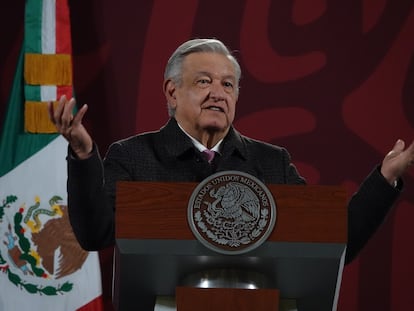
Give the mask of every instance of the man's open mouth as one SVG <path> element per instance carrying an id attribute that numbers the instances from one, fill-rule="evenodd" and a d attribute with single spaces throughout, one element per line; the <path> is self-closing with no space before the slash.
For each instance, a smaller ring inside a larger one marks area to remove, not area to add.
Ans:
<path id="1" fill-rule="evenodd" d="M 220 107 L 214 106 L 210 106 L 205 109 L 216 111 L 223 112 L 225 111 Z"/>

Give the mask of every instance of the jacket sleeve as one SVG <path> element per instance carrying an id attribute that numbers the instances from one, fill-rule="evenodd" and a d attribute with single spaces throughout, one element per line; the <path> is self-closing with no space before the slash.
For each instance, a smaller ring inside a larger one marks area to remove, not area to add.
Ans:
<path id="1" fill-rule="evenodd" d="M 403 185 L 402 180 L 398 181 L 397 187 L 392 187 L 380 173 L 380 167 L 378 166 L 369 174 L 360 186 L 357 192 L 353 194 L 348 205 L 348 239 L 345 263 L 351 262 L 358 254 L 384 221 L 402 189 Z"/>
<path id="2" fill-rule="evenodd" d="M 68 181 L 67 185 L 68 193 L 68 208 L 70 221 L 75 235 L 82 248 L 89 251 L 99 250 L 114 244 L 114 198 L 111 193 L 106 192 L 104 174 L 103 163 L 96 145 L 95 145 L 90 158 L 84 160 L 80 160 L 75 157 L 69 147 L 67 160 L 68 166 Z"/>

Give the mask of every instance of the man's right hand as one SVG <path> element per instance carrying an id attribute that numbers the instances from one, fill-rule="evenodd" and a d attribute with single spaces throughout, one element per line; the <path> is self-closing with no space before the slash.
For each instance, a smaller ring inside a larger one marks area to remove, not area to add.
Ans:
<path id="1" fill-rule="evenodd" d="M 88 108 L 88 105 L 83 105 L 75 115 L 73 115 L 73 109 L 77 101 L 72 97 L 69 101 L 64 94 L 60 99 L 57 106 L 54 106 L 50 101 L 48 105 L 49 115 L 50 119 L 55 126 L 58 132 L 63 136 L 64 136 L 69 143 L 74 153 L 81 159 L 85 159 L 89 157 L 93 149 L 93 140 L 83 125 L 82 120 Z"/>

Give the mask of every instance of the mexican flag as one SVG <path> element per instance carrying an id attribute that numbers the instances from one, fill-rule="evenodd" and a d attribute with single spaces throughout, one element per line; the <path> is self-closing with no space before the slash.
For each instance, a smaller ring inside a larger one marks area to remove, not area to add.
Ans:
<path id="1" fill-rule="evenodd" d="M 62 136 L 54 132 L 54 128 L 48 119 L 47 110 L 47 102 L 52 101 L 56 102 L 61 94 L 67 94 L 70 98 L 72 89 L 72 74 L 69 11 L 66 0 L 26 0 L 25 33 L 23 47 L 19 58 L 6 113 L 0 135 L 0 310 L 103 310 L 99 257 L 96 252 L 88 252 L 82 249 L 77 242 L 70 225 L 68 217 L 66 182 L 66 161 L 67 143 Z"/>

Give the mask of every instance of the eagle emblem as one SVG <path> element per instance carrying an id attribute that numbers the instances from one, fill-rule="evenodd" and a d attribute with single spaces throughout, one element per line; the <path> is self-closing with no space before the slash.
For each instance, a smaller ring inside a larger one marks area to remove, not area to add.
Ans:
<path id="1" fill-rule="evenodd" d="M 198 240 L 212 250 L 225 254 L 241 254 L 252 250 L 264 242 L 273 230 L 276 218 L 276 206 L 273 196 L 264 184 L 255 177 L 246 173 L 235 171 L 225 171 L 214 174 L 200 183 L 193 192 L 188 205 L 188 221 L 191 229 Z"/>
<path id="2" fill-rule="evenodd" d="M 18 197 L 9 194 L 0 204 L 0 235 L 1 239 L 0 250 L 0 271 L 8 275 L 8 279 L 17 286 L 32 294 L 49 295 L 63 294 L 71 291 L 73 286 L 68 277 L 73 273 L 81 268 L 88 256 L 88 252 L 82 249 L 79 245 L 70 226 L 66 205 L 60 204 L 61 200 L 60 196 L 53 196 L 46 204 L 42 204 L 40 197 L 35 197 L 33 203 L 28 207 L 23 203 L 18 203 Z"/>

